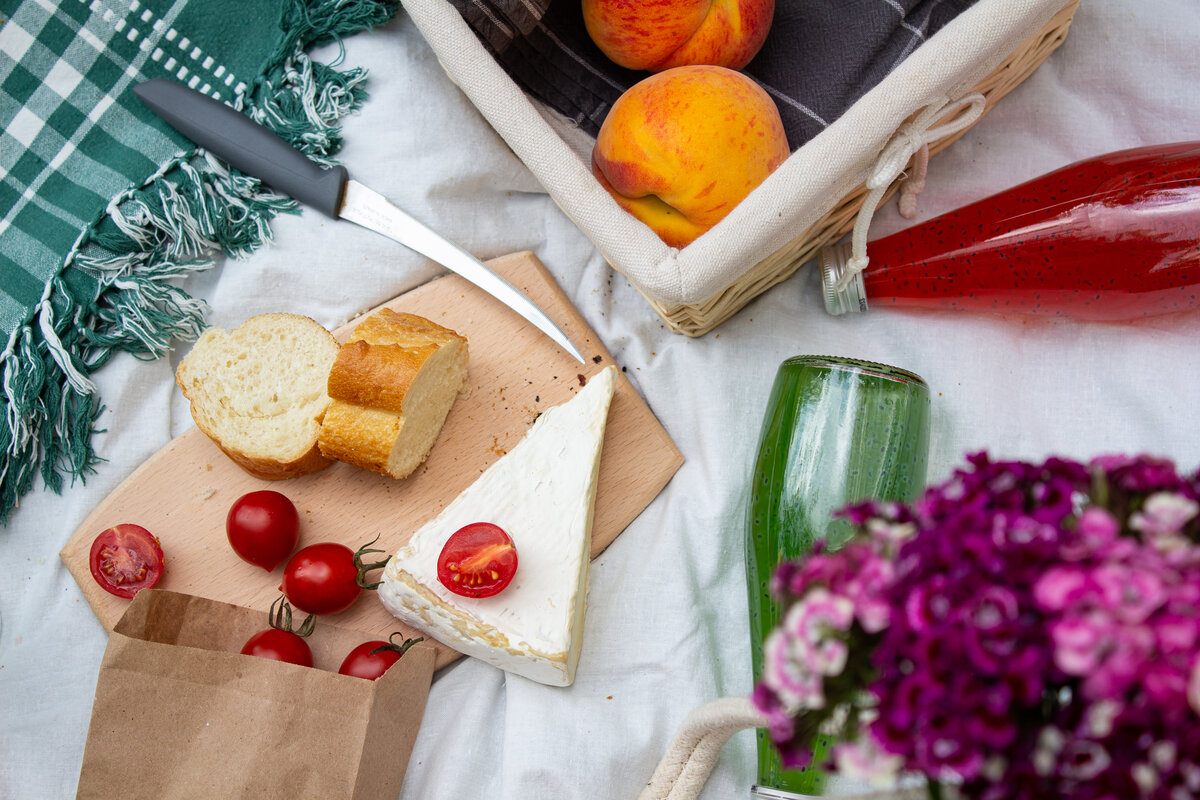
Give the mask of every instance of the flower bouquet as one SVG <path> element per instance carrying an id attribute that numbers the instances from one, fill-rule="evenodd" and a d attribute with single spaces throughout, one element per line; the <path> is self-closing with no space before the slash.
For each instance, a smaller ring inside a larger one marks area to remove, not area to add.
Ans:
<path id="1" fill-rule="evenodd" d="M 787 768 L 807 766 L 819 732 L 839 737 L 824 768 L 848 778 L 884 785 L 906 775 L 924 776 L 934 798 L 947 788 L 978 800 L 1043 798 L 1180 800 L 1200 795 L 1200 479 L 1180 476 L 1170 461 L 1147 457 L 1106 457 L 1084 464 L 1054 457 L 1041 464 L 998 461 L 977 453 L 966 467 L 910 505 L 864 502 L 840 511 L 857 533 L 843 549 L 779 565 L 771 589 L 785 608 L 780 624 L 764 642 L 764 675 L 752 697 Z"/>

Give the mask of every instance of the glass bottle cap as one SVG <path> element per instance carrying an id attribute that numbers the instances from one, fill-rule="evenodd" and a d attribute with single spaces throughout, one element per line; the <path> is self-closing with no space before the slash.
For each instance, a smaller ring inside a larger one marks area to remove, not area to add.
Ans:
<path id="1" fill-rule="evenodd" d="M 838 284 L 852 255 L 851 244 L 849 241 L 822 248 L 818 255 L 825 306 L 827 311 L 833 315 L 866 311 L 868 306 L 861 272 L 855 274 L 845 287 L 839 290 Z"/>

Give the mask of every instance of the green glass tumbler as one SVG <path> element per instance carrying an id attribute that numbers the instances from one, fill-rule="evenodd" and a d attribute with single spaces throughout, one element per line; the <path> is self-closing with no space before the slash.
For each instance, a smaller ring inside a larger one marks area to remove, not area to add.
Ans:
<path id="1" fill-rule="evenodd" d="M 783 561 L 805 556 L 819 540 L 832 550 L 844 544 L 853 533 L 847 521 L 832 518 L 833 512 L 853 502 L 867 499 L 910 500 L 924 489 L 929 445 L 930 394 L 921 377 L 896 367 L 854 359 L 819 356 L 797 356 L 784 361 L 778 369 L 763 420 L 751 485 L 745 542 L 754 682 L 762 679 L 763 641 L 779 620 L 781 610 L 770 595 L 768 584 L 775 567 Z M 790 798 L 824 793 L 824 774 L 819 768 L 831 741 L 821 736 L 811 765 L 803 770 L 784 770 L 765 730 L 758 730 L 758 773 L 753 798 Z"/>

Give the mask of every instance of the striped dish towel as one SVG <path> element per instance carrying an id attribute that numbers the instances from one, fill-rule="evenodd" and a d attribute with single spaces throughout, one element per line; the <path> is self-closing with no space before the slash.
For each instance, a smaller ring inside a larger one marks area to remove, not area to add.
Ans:
<path id="1" fill-rule="evenodd" d="M 226 167 L 169 129 L 132 94 L 131 87 L 154 76 L 178 80 L 247 112 L 316 159 L 328 161 L 341 145 L 337 120 L 364 101 L 361 70 L 339 71 L 308 57 L 312 46 L 384 23 L 396 12 L 394 4 L 372 0 L 0 0 L 0 337 L 0 524 L 39 475 L 47 486 L 59 492 L 65 478 L 84 478 L 97 462 L 90 440 L 102 403 L 89 376 L 115 352 L 126 351 L 148 359 L 163 355 L 172 339 L 193 339 L 202 327 L 204 307 L 170 282 L 182 273 L 210 266 L 216 253 L 242 256 L 268 240 L 270 218 L 296 205 Z"/>

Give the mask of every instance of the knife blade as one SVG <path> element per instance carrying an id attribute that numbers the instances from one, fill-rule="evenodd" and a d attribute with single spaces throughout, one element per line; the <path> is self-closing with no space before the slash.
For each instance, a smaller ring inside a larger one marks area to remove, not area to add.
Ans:
<path id="1" fill-rule="evenodd" d="M 268 186 L 335 219 L 351 221 L 406 246 L 440 264 L 489 293 L 539 329 L 581 363 L 585 360 L 567 336 L 534 302 L 475 257 L 390 202 L 387 198 L 350 178 L 345 166 L 322 167 L 271 131 L 235 109 L 181 83 L 164 78 L 153 78 L 135 86 L 132 91 L 152 110 L 178 132 L 246 174 L 259 178 Z"/>

